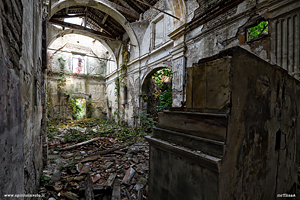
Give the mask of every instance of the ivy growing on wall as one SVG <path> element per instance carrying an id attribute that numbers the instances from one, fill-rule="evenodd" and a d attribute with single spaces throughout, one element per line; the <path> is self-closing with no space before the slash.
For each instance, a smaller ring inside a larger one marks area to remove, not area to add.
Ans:
<path id="1" fill-rule="evenodd" d="M 61 89 L 61 88 L 65 86 L 66 82 L 65 71 L 64 69 L 65 65 L 65 59 L 64 61 L 63 57 L 59 57 L 58 60 L 60 65 L 60 69 L 58 81 L 57 86 L 60 91 Z"/>
<path id="2" fill-rule="evenodd" d="M 53 54 L 51 54 L 48 50 L 47 52 L 47 74 L 49 75 L 52 71 L 52 66 Z"/>
<path id="3" fill-rule="evenodd" d="M 127 70 L 128 66 L 127 65 L 129 61 L 129 54 L 130 56 L 129 47 L 128 49 L 127 45 L 123 45 L 122 51 L 121 55 L 122 53 L 122 63 L 120 67 L 120 83 L 123 84 L 123 81 L 126 75 Z"/>

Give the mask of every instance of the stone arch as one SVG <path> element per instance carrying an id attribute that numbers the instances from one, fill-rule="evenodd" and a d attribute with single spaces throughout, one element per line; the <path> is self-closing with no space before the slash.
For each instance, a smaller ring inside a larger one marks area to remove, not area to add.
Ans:
<path id="1" fill-rule="evenodd" d="M 100 41 L 101 44 L 108 50 L 110 54 L 114 55 L 114 53 L 110 47 L 105 41 L 93 34 L 79 30 L 65 29 L 67 30 L 62 30 L 52 36 L 52 37 L 47 40 L 47 47 L 49 47 L 56 39 L 65 35 L 72 34 L 77 34 L 90 37 L 95 39 L 99 41 Z M 116 61 L 116 58 L 113 59 Z"/>
<path id="2" fill-rule="evenodd" d="M 172 67 L 169 65 L 161 64 L 163 65 L 158 65 L 151 68 L 144 74 L 142 79 L 141 80 L 141 91 L 143 91 L 143 86 L 145 82 L 146 79 L 147 81 L 147 77 L 148 78 L 155 72 L 161 69 L 166 68 L 170 69 L 172 72 Z"/>
<path id="3" fill-rule="evenodd" d="M 93 34 L 79 30 L 65 29 L 67 30 L 61 30 L 57 33 L 52 36 L 51 38 L 47 39 L 47 47 L 50 47 L 53 42 L 58 38 L 64 36 L 64 35 L 75 34 L 86 36 L 97 40 L 104 46 L 109 53 L 109 54 L 115 56 L 112 58 L 115 62 L 115 67 L 117 67 L 118 63 L 118 59 L 116 59 L 116 57 L 113 51 L 109 45 L 102 39 Z M 106 67 L 106 70 L 108 70 L 108 67 Z"/>
<path id="4" fill-rule="evenodd" d="M 180 20 L 181 21 L 174 19 L 175 23 L 175 27 L 177 25 L 181 25 L 185 23 L 186 21 L 186 17 L 187 9 L 184 0 L 167 0 L 167 4 L 168 3 L 171 10 L 172 15 L 173 15 L 179 18 Z"/>
<path id="5" fill-rule="evenodd" d="M 170 66 L 168 65 L 159 65 L 155 67 L 154 67 L 145 74 L 142 80 L 141 88 L 140 102 L 141 110 L 144 111 L 145 111 L 149 114 L 155 114 L 152 116 L 156 116 L 157 115 L 156 106 L 157 106 L 159 101 L 155 98 L 154 97 L 152 92 L 154 88 L 153 87 L 153 83 L 151 83 L 151 81 L 150 77 L 156 72 L 161 69 L 167 68 L 168 69 L 172 70 Z M 165 87 L 164 91 L 166 89 Z"/>
<path id="6" fill-rule="evenodd" d="M 51 10 L 51 14 L 50 19 L 55 13 L 64 8 L 75 6 L 86 6 L 94 8 L 106 13 L 112 17 L 124 28 L 128 35 L 130 39 L 132 46 L 133 50 L 134 48 L 133 55 L 131 55 L 132 59 L 139 57 L 140 53 L 139 44 L 135 34 L 129 23 L 123 15 L 115 9 L 101 1 L 102 0 L 60 0 L 52 5 Z"/>

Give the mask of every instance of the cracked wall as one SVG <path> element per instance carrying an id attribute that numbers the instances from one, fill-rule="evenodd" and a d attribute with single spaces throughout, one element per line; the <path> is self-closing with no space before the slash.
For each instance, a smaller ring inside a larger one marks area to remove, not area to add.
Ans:
<path id="1" fill-rule="evenodd" d="M 51 58 L 48 62 L 47 82 L 48 94 L 48 100 L 49 104 L 48 109 L 48 118 L 52 120 L 55 119 L 72 120 L 72 109 L 70 101 L 71 98 L 82 98 L 88 100 L 91 104 L 90 111 L 86 106 L 86 117 L 90 117 L 99 118 L 103 116 L 106 111 L 105 94 L 105 77 L 108 63 L 111 63 L 110 55 L 103 45 L 98 41 L 91 38 L 75 34 L 69 34 L 71 35 L 66 35 L 55 40 L 48 48 L 49 55 Z M 66 79 L 65 85 L 59 89 L 59 83 L 61 79 L 61 69 L 59 59 L 60 57 L 64 59 L 64 75 Z M 78 59 L 82 59 L 82 67 L 78 68 Z M 88 115 L 89 111 L 91 114 Z"/>
<path id="2" fill-rule="evenodd" d="M 0 99 L 1 103 L 0 128 L 0 152 L 1 168 L 0 177 L 2 185 L 0 192 L 0 198 L 3 194 L 30 193 L 36 193 L 39 185 L 39 177 L 42 165 L 42 157 L 43 135 L 45 132 L 45 126 L 42 114 L 45 103 L 45 98 L 44 83 L 45 75 L 42 66 L 42 13 L 42 2 L 30 1 L 12 0 L 10 1 L 1 1 L 0 4 L 0 72 L 1 79 Z"/>

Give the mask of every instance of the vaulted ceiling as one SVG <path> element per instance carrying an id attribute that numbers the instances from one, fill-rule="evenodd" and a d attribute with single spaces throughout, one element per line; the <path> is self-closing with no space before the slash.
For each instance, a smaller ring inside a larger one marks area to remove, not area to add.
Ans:
<path id="1" fill-rule="evenodd" d="M 53 15 L 50 20 L 51 23 L 65 27 L 73 29 L 78 29 L 83 31 L 87 31 L 97 35 L 102 38 L 106 40 L 110 40 L 121 39 L 121 36 L 126 32 L 122 26 L 111 16 L 106 13 L 92 7 L 76 6 L 65 8 L 60 10 Z M 101 0 L 106 4 L 112 7 L 121 13 L 129 22 L 133 22 L 139 19 L 141 13 L 143 13 L 155 4 L 159 0 Z M 81 25 L 76 25 L 65 22 L 64 21 L 65 18 L 71 18 L 73 17 L 78 17 L 83 18 L 84 23 Z"/>

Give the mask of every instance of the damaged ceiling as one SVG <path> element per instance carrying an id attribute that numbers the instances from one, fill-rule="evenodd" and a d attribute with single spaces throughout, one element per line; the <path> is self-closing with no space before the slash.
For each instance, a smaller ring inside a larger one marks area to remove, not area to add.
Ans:
<path id="1" fill-rule="evenodd" d="M 65 28 L 77 29 L 90 32 L 99 36 L 104 39 L 109 40 L 120 40 L 122 35 L 126 32 L 122 25 L 117 22 L 114 18 L 106 13 L 99 10 L 91 7 L 77 6 L 72 7 L 64 8 L 60 10 L 53 15 L 49 21 L 53 24 L 59 25 Z M 105 0 L 102 1 L 114 8 L 118 11 L 126 18 L 128 22 L 133 22 L 139 19 L 141 14 L 157 3 L 157 0 L 111 0 L 113 1 Z M 83 18 L 83 22 L 81 26 L 65 22 L 64 21 L 65 18 L 73 18 L 75 17 Z"/>

